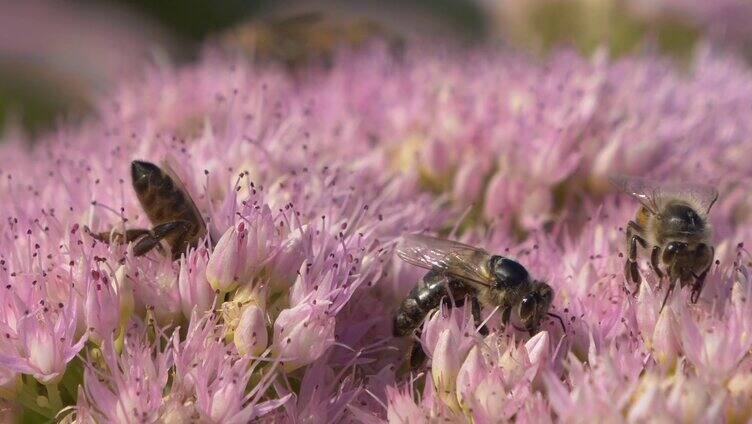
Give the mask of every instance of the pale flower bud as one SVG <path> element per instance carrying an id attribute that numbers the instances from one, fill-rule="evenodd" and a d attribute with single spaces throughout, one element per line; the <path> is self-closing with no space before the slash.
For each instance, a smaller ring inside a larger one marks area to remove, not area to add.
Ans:
<path id="1" fill-rule="evenodd" d="M 245 239 L 247 236 L 246 225 L 243 221 L 228 230 L 221 237 L 213 251 L 206 267 L 206 277 L 209 283 L 214 290 L 220 293 L 226 293 L 237 287 L 243 277 L 240 273 L 245 267 L 247 254 Z"/>
<path id="2" fill-rule="evenodd" d="M 652 348 L 655 360 L 665 366 L 672 366 L 680 352 L 680 344 L 677 338 L 678 329 L 675 323 L 675 315 L 670 307 L 667 306 L 659 316 L 652 335 Z"/>
<path id="3" fill-rule="evenodd" d="M 456 396 L 456 381 L 457 375 L 464 361 L 471 346 L 469 343 L 462 343 L 458 336 L 454 332 L 449 329 L 445 329 L 440 334 L 433 353 L 432 362 L 432 373 L 435 387 L 438 395 L 447 405 L 456 410 L 459 408 Z"/>
<path id="4" fill-rule="evenodd" d="M 113 284 L 107 276 L 99 271 L 95 270 L 91 272 L 92 276 L 87 282 L 87 292 L 84 303 L 84 309 L 85 319 L 87 327 L 90 331 L 89 337 L 95 343 L 100 344 L 113 336 L 117 330 L 121 320 L 120 311 L 120 300 Z"/>
<path id="5" fill-rule="evenodd" d="M 206 276 L 206 269 L 209 258 L 209 252 L 204 248 L 200 248 L 194 251 L 187 257 L 180 258 L 180 269 L 178 279 L 178 285 L 181 301 L 181 309 L 184 316 L 189 319 L 193 310 L 202 313 L 210 310 L 214 302 L 215 294 L 208 282 Z"/>
<path id="6" fill-rule="evenodd" d="M 115 277 L 116 287 L 120 301 L 120 307 L 121 325 L 129 321 L 135 309 L 135 303 L 132 282 L 127 274 L 127 269 L 126 265 L 122 265 L 116 270 Z"/>
<path id="7" fill-rule="evenodd" d="M 263 310 L 255 304 L 248 304 L 242 310 L 239 322 L 235 330 L 233 339 L 238 351 L 242 355 L 247 355 L 258 356 L 262 354 L 268 345 L 268 339 L 266 323 Z"/>
<path id="8" fill-rule="evenodd" d="M 468 413 L 474 406 L 475 401 L 474 394 L 476 387 L 489 371 L 481 352 L 480 346 L 476 345 L 471 349 L 457 374 L 456 389 L 457 398 L 464 412 Z"/>
<path id="9" fill-rule="evenodd" d="M 315 361 L 334 343 L 335 318 L 326 313 L 327 305 L 321 303 L 314 305 L 307 303 L 302 303 L 292 308 L 283 310 L 279 315 L 274 324 L 274 340 L 273 347 L 275 355 L 283 361 L 285 371 L 288 372 Z"/>
<path id="10" fill-rule="evenodd" d="M 548 331 L 541 331 L 529 339 L 525 344 L 525 349 L 527 352 L 528 358 L 531 365 L 539 366 L 547 360 L 550 347 L 550 337 Z"/>
<path id="11" fill-rule="evenodd" d="M 288 287 L 295 279 L 297 273 L 306 257 L 306 246 L 308 245 L 310 234 L 307 229 L 307 225 L 292 231 L 282 243 L 279 250 L 269 265 L 270 274 L 272 285 Z"/>

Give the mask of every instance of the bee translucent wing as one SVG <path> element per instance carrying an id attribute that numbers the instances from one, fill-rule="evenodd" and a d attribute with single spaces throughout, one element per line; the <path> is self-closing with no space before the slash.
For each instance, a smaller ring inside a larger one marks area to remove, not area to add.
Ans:
<path id="1" fill-rule="evenodd" d="M 710 209 L 718 198 L 718 191 L 711 186 L 696 184 L 670 183 L 665 183 L 645 178 L 637 177 L 618 176 L 611 178 L 611 182 L 622 191 L 636 198 L 653 213 L 657 213 L 661 201 L 666 198 L 673 197 L 684 199 L 705 213 L 709 212 Z"/>
<path id="2" fill-rule="evenodd" d="M 661 184 L 656 181 L 640 177 L 633 177 L 620 175 L 610 177 L 611 183 L 619 190 L 635 198 L 653 214 L 657 213 L 658 207 L 658 201 L 661 190 Z"/>
<path id="3" fill-rule="evenodd" d="M 705 213 L 708 213 L 718 198 L 719 194 L 717 190 L 713 187 L 704 185 L 679 185 L 673 187 L 669 186 L 665 188 L 666 193 L 689 200 Z"/>
<path id="4" fill-rule="evenodd" d="M 493 283 L 490 276 L 486 270 L 486 265 L 490 257 L 489 253 L 482 249 L 452 241 L 419 234 L 403 235 L 402 242 L 396 251 L 400 258 L 413 265 L 428 269 L 441 271 L 459 278 L 487 286 Z"/>
<path id="5" fill-rule="evenodd" d="M 193 199 L 190 192 L 187 189 L 176 169 L 180 169 L 177 160 L 171 156 L 169 154 L 160 164 L 161 169 L 172 179 L 175 186 L 182 190 L 194 212 L 195 216 L 199 217 L 201 223 L 205 228 L 205 223 L 202 216 Z"/>

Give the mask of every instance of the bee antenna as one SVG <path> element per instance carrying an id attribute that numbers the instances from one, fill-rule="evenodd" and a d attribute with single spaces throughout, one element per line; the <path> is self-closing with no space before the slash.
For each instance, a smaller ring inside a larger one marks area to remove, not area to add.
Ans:
<path id="1" fill-rule="evenodd" d="M 709 204 L 707 208 L 706 213 L 707 215 L 710 211 L 710 210 L 717 200 L 719 196 L 718 192 L 716 191 L 713 199 Z"/>
<path id="2" fill-rule="evenodd" d="M 668 299 L 673 290 L 675 283 L 673 282 L 672 281 L 667 290 L 659 311 L 659 315 L 661 314 L 663 310 L 666 305 Z"/>
<path id="3" fill-rule="evenodd" d="M 547 312 L 547 315 L 555 318 L 559 321 L 565 334 L 566 334 L 566 328 L 563 320 L 562 317 L 556 314 L 549 312 Z"/>

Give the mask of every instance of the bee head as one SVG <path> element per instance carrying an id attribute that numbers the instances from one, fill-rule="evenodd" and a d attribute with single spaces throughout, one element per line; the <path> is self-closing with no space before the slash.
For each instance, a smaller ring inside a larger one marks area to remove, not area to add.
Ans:
<path id="1" fill-rule="evenodd" d="M 529 275 L 527 271 L 522 265 L 515 261 L 501 256 L 492 256 L 490 263 L 490 269 L 495 281 L 495 289 L 509 288 L 521 285 L 529 280 Z"/>
<path id="2" fill-rule="evenodd" d="M 539 281 L 533 281 L 531 291 L 522 298 L 519 305 L 519 309 L 518 313 L 522 324 L 531 334 L 535 332 L 543 317 L 547 314 L 554 297 L 554 293 L 552 288 L 547 283 Z"/>
<path id="3" fill-rule="evenodd" d="M 688 246 L 687 243 L 678 241 L 673 241 L 668 243 L 665 248 L 663 254 L 665 262 L 669 262 L 673 260 L 673 258 L 687 250 Z"/>

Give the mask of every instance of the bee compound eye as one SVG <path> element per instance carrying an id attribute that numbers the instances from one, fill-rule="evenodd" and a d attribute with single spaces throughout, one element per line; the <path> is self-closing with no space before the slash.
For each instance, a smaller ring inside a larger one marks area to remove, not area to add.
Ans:
<path id="1" fill-rule="evenodd" d="M 666 250 L 667 252 L 671 254 L 675 254 L 682 250 L 686 247 L 686 244 L 681 242 L 672 242 L 667 245 Z"/>
<path id="2" fill-rule="evenodd" d="M 533 315 L 537 306 L 537 300 L 532 296 L 527 296 L 522 299 L 520 306 L 520 316 L 523 320 L 527 319 Z"/>

